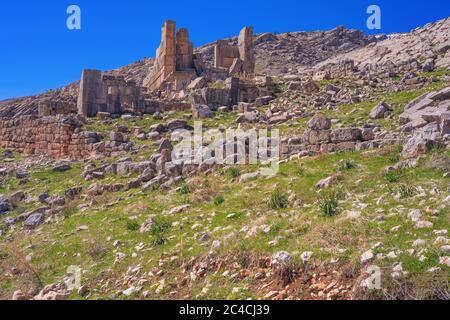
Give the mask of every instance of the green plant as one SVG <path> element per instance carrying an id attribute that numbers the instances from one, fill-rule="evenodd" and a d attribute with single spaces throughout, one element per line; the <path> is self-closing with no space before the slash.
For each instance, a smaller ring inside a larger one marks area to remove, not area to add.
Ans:
<path id="1" fill-rule="evenodd" d="M 344 159 L 339 162 L 339 166 L 341 170 L 348 170 L 352 169 L 356 167 L 356 162 L 353 160 L 348 160 Z"/>
<path id="2" fill-rule="evenodd" d="M 63 209 L 62 214 L 65 219 L 69 219 L 70 217 L 76 213 L 77 213 L 78 209 L 75 207 L 68 207 Z"/>
<path id="3" fill-rule="evenodd" d="M 399 170 L 389 170 L 384 174 L 384 178 L 390 183 L 394 183 L 399 181 L 402 175 L 402 172 Z"/>
<path id="4" fill-rule="evenodd" d="M 394 154 L 396 155 L 390 155 L 388 158 L 389 162 L 394 164 L 399 162 L 400 160 L 400 155 L 398 154 Z"/>
<path id="5" fill-rule="evenodd" d="M 336 193 L 332 193 L 328 195 L 326 195 L 321 199 L 320 204 L 320 211 L 321 211 L 323 215 L 330 217 L 337 215 L 339 211 L 338 196 Z"/>
<path id="6" fill-rule="evenodd" d="M 240 170 L 237 168 L 233 167 L 229 169 L 228 170 L 228 175 L 231 179 L 235 179 L 239 177 L 241 174 Z"/>
<path id="7" fill-rule="evenodd" d="M 275 210 L 287 208 L 288 206 L 288 198 L 286 194 L 282 192 L 278 189 L 277 189 L 272 192 L 272 193 L 269 199 L 269 203 L 268 204 L 270 208 Z"/>
<path id="8" fill-rule="evenodd" d="M 400 196 L 402 199 L 412 197 L 415 193 L 415 188 L 412 186 L 407 185 L 405 184 L 401 184 L 399 188 L 399 192 Z"/>
<path id="9" fill-rule="evenodd" d="M 126 222 L 126 226 L 127 230 L 134 232 L 135 231 L 139 230 L 140 226 L 139 225 L 136 221 L 132 221 L 130 220 Z"/>
<path id="10" fill-rule="evenodd" d="M 223 196 L 221 195 L 217 195 L 219 196 L 216 196 L 214 200 L 214 204 L 217 206 L 219 206 L 225 202 L 225 200 Z"/>
<path id="11" fill-rule="evenodd" d="M 185 183 L 179 188 L 178 192 L 179 194 L 184 195 L 189 194 L 190 192 L 189 186 Z"/>
<path id="12" fill-rule="evenodd" d="M 155 218 L 153 225 L 150 231 L 150 233 L 152 237 L 152 244 L 158 246 L 165 244 L 167 241 L 166 232 L 171 228 L 171 224 L 168 220 L 161 218 Z"/>
<path id="13" fill-rule="evenodd" d="M 297 174 L 297 175 L 301 177 L 305 176 L 306 172 L 305 168 L 302 167 L 298 169 Z"/>
<path id="14" fill-rule="evenodd" d="M 429 153 L 433 155 L 437 155 L 442 154 L 446 150 L 444 146 L 441 144 L 434 144 L 431 148 Z"/>

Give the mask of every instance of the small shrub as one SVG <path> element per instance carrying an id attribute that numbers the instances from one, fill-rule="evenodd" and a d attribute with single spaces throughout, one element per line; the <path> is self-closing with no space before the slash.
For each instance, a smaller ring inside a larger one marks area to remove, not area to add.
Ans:
<path id="1" fill-rule="evenodd" d="M 225 200 L 223 196 L 221 195 L 217 195 L 219 196 L 216 196 L 214 200 L 214 204 L 217 206 L 219 206 L 225 202 Z"/>
<path id="2" fill-rule="evenodd" d="M 268 204 L 270 208 L 276 210 L 280 209 L 284 209 L 288 207 L 288 198 L 286 194 L 282 192 L 278 189 L 276 189 L 271 195 L 269 199 L 269 203 Z"/>
<path id="3" fill-rule="evenodd" d="M 306 173 L 306 172 L 305 168 L 302 167 L 297 170 L 297 175 L 301 177 L 304 177 Z"/>
<path id="4" fill-rule="evenodd" d="M 182 195 L 186 195 L 190 193 L 190 190 L 188 185 L 187 184 L 183 184 L 178 191 L 178 193 Z"/>
<path id="5" fill-rule="evenodd" d="M 431 148 L 429 152 L 430 154 L 435 155 L 439 155 L 446 151 L 445 147 L 441 144 L 434 144 Z"/>
<path id="6" fill-rule="evenodd" d="M 69 208 L 64 208 L 62 212 L 63 217 L 66 219 L 68 219 L 78 211 L 79 210 L 75 207 L 67 207 Z"/>
<path id="7" fill-rule="evenodd" d="M 233 167 L 233 168 L 228 169 L 228 175 L 231 179 L 235 179 L 239 177 L 241 174 L 240 170 L 237 168 Z"/>
<path id="8" fill-rule="evenodd" d="M 384 178 L 390 183 L 394 183 L 399 181 L 402 175 L 402 174 L 400 170 L 392 170 L 388 171 L 384 174 Z"/>
<path id="9" fill-rule="evenodd" d="M 389 162 L 395 164 L 399 162 L 400 160 L 400 155 L 398 154 L 394 154 L 396 155 L 390 155 L 388 158 Z"/>
<path id="10" fill-rule="evenodd" d="M 86 247 L 86 251 L 89 256 L 94 260 L 99 260 L 105 257 L 108 251 L 107 247 L 103 244 L 103 242 L 97 239 L 91 239 L 93 240 L 89 241 Z"/>
<path id="11" fill-rule="evenodd" d="M 343 170 L 348 170 L 352 169 L 356 167 L 356 162 L 353 160 L 341 160 L 339 164 L 340 169 Z"/>
<path id="12" fill-rule="evenodd" d="M 401 184 L 403 185 L 400 185 L 399 190 L 400 197 L 403 199 L 412 197 L 415 193 L 415 188 L 411 186 L 405 184 Z"/>
<path id="13" fill-rule="evenodd" d="M 334 216 L 338 214 L 339 210 L 338 198 L 336 192 L 331 194 L 323 197 L 321 201 L 320 202 L 320 211 L 321 211 L 323 215 L 330 217 Z"/>
<path id="14" fill-rule="evenodd" d="M 134 232 L 138 230 L 139 230 L 140 226 L 139 225 L 136 221 L 132 221 L 130 220 L 126 222 L 126 226 L 127 230 Z"/>
<path id="15" fill-rule="evenodd" d="M 152 228 L 151 227 L 150 233 L 152 237 L 152 244 L 158 246 L 165 244 L 167 241 L 166 233 L 171 227 L 171 223 L 168 221 L 164 219 L 159 218 L 155 218 Z"/>

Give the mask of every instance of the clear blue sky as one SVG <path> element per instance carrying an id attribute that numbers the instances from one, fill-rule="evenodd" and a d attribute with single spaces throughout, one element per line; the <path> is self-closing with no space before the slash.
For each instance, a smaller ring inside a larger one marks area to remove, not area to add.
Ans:
<path id="1" fill-rule="evenodd" d="M 0 6 L 0 100 L 12 97 L 27 95 L 59 87 L 78 79 L 83 68 L 107 70 L 125 65 L 145 57 L 153 57 L 160 40 L 160 32 L 164 19 L 176 20 L 179 27 L 187 27 L 190 31 L 192 41 L 197 46 L 229 36 L 236 35 L 244 25 L 253 25 L 256 32 L 277 32 L 331 29 L 339 25 L 360 29 L 367 33 L 366 24 L 367 17 L 366 10 L 369 5 L 376 4 L 382 8 L 382 33 L 405 32 L 429 22 L 450 16 L 450 0 L 369 0 L 314 0 L 257 0 L 203 0 L 189 1 L 167 0 L 130 0 L 124 1 L 108 0 L 38 0 L 20 1 L 2 0 Z M 72 3 L 81 7 L 82 30 L 70 32 L 66 27 L 66 9 Z"/>

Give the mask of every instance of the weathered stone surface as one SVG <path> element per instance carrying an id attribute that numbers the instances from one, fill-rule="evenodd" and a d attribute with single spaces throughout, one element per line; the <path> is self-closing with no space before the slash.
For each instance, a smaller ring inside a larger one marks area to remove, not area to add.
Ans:
<path id="1" fill-rule="evenodd" d="M 432 140 L 426 139 L 419 136 L 416 136 L 410 139 L 409 139 L 404 148 L 402 152 L 402 158 L 407 159 L 414 158 L 420 155 L 426 154 L 436 143 Z"/>
<path id="2" fill-rule="evenodd" d="M 166 126 L 167 130 L 172 131 L 174 131 L 180 129 L 186 129 L 187 125 L 187 121 L 179 119 L 175 119 L 170 121 L 169 121 Z"/>
<path id="3" fill-rule="evenodd" d="M 228 70 L 229 75 L 235 74 L 252 75 L 255 71 L 254 44 L 253 31 L 253 27 L 244 27 L 241 31 L 238 40 L 238 45 L 237 47 L 230 44 L 225 40 L 221 40 L 217 41 L 214 48 L 215 52 L 214 67 L 219 69 L 222 68 Z"/>
<path id="4" fill-rule="evenodd" d="M 81 193 L 83 188 L 80 186 L 78 187 L 74 187 L 69 189 L 65 191 L 65 196 L 69 198 L 70 199 L 74 199 L 78 197 Z"/>
<path id="5" fill-rule="evenodd" d="M 331 122 L 329 119 L 322 115 L 319 115 L 310 120 L 307 125 L 309 126 L 307 127 L 313 130 L 329 130 L 331 127 Z"/>
<path id="6" fill-rule="evenodd" d="M 304 135 L 304 141 L 305 141 L 309 144 L 317 145 L 322 144 L 326 144 L 330 142 L 331 142 L 331 130 L 307 130 Z"/>
<path id="7" fill-rule="evenodd" d="M 390 110 L 390 107 L 384 102 L 375 107 L 370 113 L 369 117 L 372 119 L 380 119 L 385 118 L 386 113 Z"/>
<path id="8" fill-rule="evenodd" d="M 207 105 L 193 105 L 192 110 L 193 118 L 196 119 L 200 119 L 211 118 L 215 115 Z"/>
<path id="9" fill-rule="evenodd" d="M 24 223 L 24 227 L 29 230 L 34 229 L 43 223 L 44 217 L 42 213 L 34 213 L 27 218 Z"/>
<path id="10" fill-rule="evenodd" d="M 67 171 L 71 169 L 71 166 L 67 164 L 59 164 L 54 167 L 53 166 L 53 171 L 56 172 L 63 172 Z"/>
<path id="11" fill-rule="evenodd" d="M 9 199 L 2 195 L 0 195 L 0 214 L 5 214 L 3 213 L 7 212 L 11 210 L 11 205 Z"/>
<path id="12" fill-rule="evenodd" d="M 176 31 L 176 22 L 167 20 L 162 29 L 162 38 L 161 43 L 156 53 L 156 59 L 154 64 L 150 71 L 148 76 L 144 81 L 144 85 L 149 91 L 154 92 L 160 90 L 169 91 L 178 91 L 187 87 L 197 75 L 194 62 L 193 46 L 189 39 L 189 34 L 186 28 Z"/>
<path id="13" fill-rule="evenodd" d="M 330 135 L 331 141 L 331 142 L 335 143 L 348 142 L 362 140 L 362 136 L 361 129 L 357 128 L 347 128 L 343 129 L 336 129 L 332 130 Z"/>
<path id="14" fill-rule="evenodd" d="M 74 159 L 82 159 L 88 157 L 94 150 L 94 144 L 100 141 L 97 133 L 82 131 L 83 119 L 78 116 L 67 116 L 59 115 L 40 118 L 33 116 L 23 116 L 8 120 L 0 120 L 0 135 L 2 138 L 0 141 L 0 147 L 6 148 L 23 153 L 27 155 L 45 155 L 54 158 L 59 158 L 68 157 Z"/>
<path id="15" fill-rule="evenodd" d="M 242 71 L 244 75 L 250 75 L 254 74 L 255 70 L 254 46 L 253 43 L 254 40 L 253 35 L 253 27 L 244 27 L 241 31 L 238 39 L 239 47 L 240 60 L 242 61 Z"/>
<path id="16" fill-rule="evenodd" d="M 22 191 L 18 191 L 14 193 L 9 197 L 9 202 L 13 205 L 11 206 L 15 206 L 19 205 L 19 203 L 25 199 L 25 193 Z"/>
<path id="17" fill-rule="evenodd" d="M 149 216 L 145 222 L 141 225 L 140 229 L 140 233 L 145 233 L 150 232 L 154 224 L 154 216 Z"/>
<path id="18" fill-rule="evenodd" d="M 206 87 L 208 83 L 208 79 L 205 77 L 199 77 L 194 80 L 187 86 L 187 90 L 197 90 Z"/>
<path id="19" fill-rule="evenodd" d="M 428 93 L 421 96 L 413 100 L 405 107 L 405 111 L 400 116 L 400 123 L 405 125 L 403 128 L 404 131 L 411 131 L 422 127 L 429 123 L 435 123 L 439 125 L 441 134 L 448 134 L 449 131 L 448 126 L 448 115 L 450 112 L 450 86 L 439 91 Z"/>

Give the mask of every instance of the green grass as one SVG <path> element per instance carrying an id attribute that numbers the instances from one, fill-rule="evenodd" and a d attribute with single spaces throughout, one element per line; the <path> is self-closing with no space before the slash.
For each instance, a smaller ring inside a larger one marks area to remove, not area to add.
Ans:
<path id="1" fill-rule="evenodd" d="M 276 210 L 283 209 L 287 208 L 289 203 L 287 195 L 279 190 L 280 189 L 275 189 L 277 190 L 273 191 L 270 197 L 268 204 L 269 208 Z"/>
<path id="2" fill-rule="evenodd" d="M 427 270 L 438 265 L 439 254 L 432 244 L 435 238 L 430 230 L 418 230 L 407 217 L 408 210 L 419 209 L 425 213 L 425 219 L 433 222 L 433 230 L 449 229 L 449 207 L 443 203 L 448 194 L 448 180 L 442 177 L 448 170 L 449 151 L 437 148 L 424 157 L 416 168 L 386 172 L 385 168 L 399 162 L 401 147 L 390 146 L 382 149 L 359 152 L 343 152 L 281 163 L 279 174 L 273 177 L 256 179 L 240 185 L 238 179 L 244 172 L 254 172 L 259 168 L 232 167 L 196 177 L 194 182 L 187 180 L 168 192 L 127 190 L 90 199 L 75 199 L 59 214 L 52 217 L 52 223 L 43 225 L 35 232 L 21 238 L 19 223 L 16 230 L 6 230 L 0 238 L 0 259 L 0 270 L 4 264 L 15 265 L 15 261 L 8 255 L 8 237 L 16 237 L 23 255 L 34 254 L 30 264 L 36 269 L 45 284 L 58 282 L 64 277 L 68 266 L 75 265 L 83 268 L 83 280 L 90 285 L 92 299 L 119 298 L 114 293 L 128 288 L 111 285 L 124 277 L 131 267 L 142 266 L 142 274 L 163 270 L 164 275 L 142 285 L 143 290 L 150 290 L 152 299 L 171 299 L 170 292 L 175 289 L 194 299 L 262 298 L 255 290 L 253 279 L 227 278 L 220 275 L 229 267 L 224 265 L 218 273 L 208 272 L 204 278 L 179 286 L 181 279 L 190 275 L 182 269 L 183 263 L 208 256 L 214 239 L 222 243 L 214 255 L 227 261 L 231 254 L 239 256 L 246 252 L 256 256 L 268 257 L 280 250 L 291 252 L 296 260 L 303 251 L 312 251 L 319 263 L 326 263 L 333 259 L 358 264 L 361 253 L 380 241 L 384 245 L 376 252 L 385 254 L 394 250 L 403 251 L 394 262 L 400 262 L 416 284 L 420 285 L 429 280 Z M 74 163 L 70 171 L 58 173 L 45 169 L 30 169 L 30 183 L 21 186 L 14 177 L 4 177 L 0 192 L 7 195 L 21 189 L 33 198 L 44 192 L 54 195 L 64 195 L 65 190 L 74 186 L 82 186 L 85 190 L 94 181 L 84 181 L 82 174 L 86 163 Z M 323 111 L 344 126 L 359 126 L 367 123 L 370 110 L 380 101 L 385 100 L 394 107 L 393 118 L 375 121 L 387 129 L 397 126 L 396 120 L 405 104 L 427 90 L 438 89 L 443 83 L 437 82 L 424 89 L 390 94 L 383 96 L 375 92 L 370 99 L 359 104 L 342 105 L 336 110 Z M 163 123 L 169 119 L 187 117 L 189 112 L 169 114 L 168 119 L 158 121 L 148 116 L 130 121 L 113 120 L 113 125 L 141 126 L 145 130 L 155 123 Z M 418 237 L 427 240 L 426 260 L 422 262 L 406 253 Z M 320 180 L 337 172 L 341 173 L 342 179 L 334 190 L 318 192 L 315 187 Z M 206 128 L 221 125 L 235 125 L 236 113 L 226 112 L 204 122 Z M 278 126 L 285 133 L 300 134 L 309 119 L 305 118 Z M 10 298 L 12 292 L 22 284 L 15 279 L 0 281 L 0 297 Z M 146 160 L 155 150 L 152 142 L 143 141 L 149 148 L 131 156 L 136 161 Z M 151 214 L 156 221 L 150 232 L 141 235 L 139 228 Z M 101 184 L 124 183 L 134 177 L 106 176 Z M 88 128 L 108 132 L 112 126 L 92 119 Z M 37 203 L 23 203 L 10 214 L 14 216 L 37 207 Z M 177 215 L 167 215 L 171 208 L 189 203 L 189 209 Z M 154 284 L 162 278 L 166 279 L 166 288 L 157 294 Z M 346 211 L 358 211 L 361 217 L 353 220 L 346 218 Z M 376 261 L 384 268 L 392 267 L 393 260 Z M 117 253 L 125 254 L 124 260 L 114 263 Z M 79 211 L 78 205 L 93 203 L 84 211 Z M 201 293 L 208 281 L 212 284 L 207 293 Z M 208 241 L 198 240 L 206 233 L 211 235 Z M 443 274 L 448 274 L 449 268 L 440 265 Z M 117 249 L 112 245 L 117 239 L 122 243 Z M 234 287 L 244 288 L 239 292 L 231 293 Z M 79 226 L 87 226 L 88 230 L 79 231 Z M 428 214 L 429 210 L 436 210 L 437 214 Z M 399 225 L 399 232 L 390 231 Z"/>

